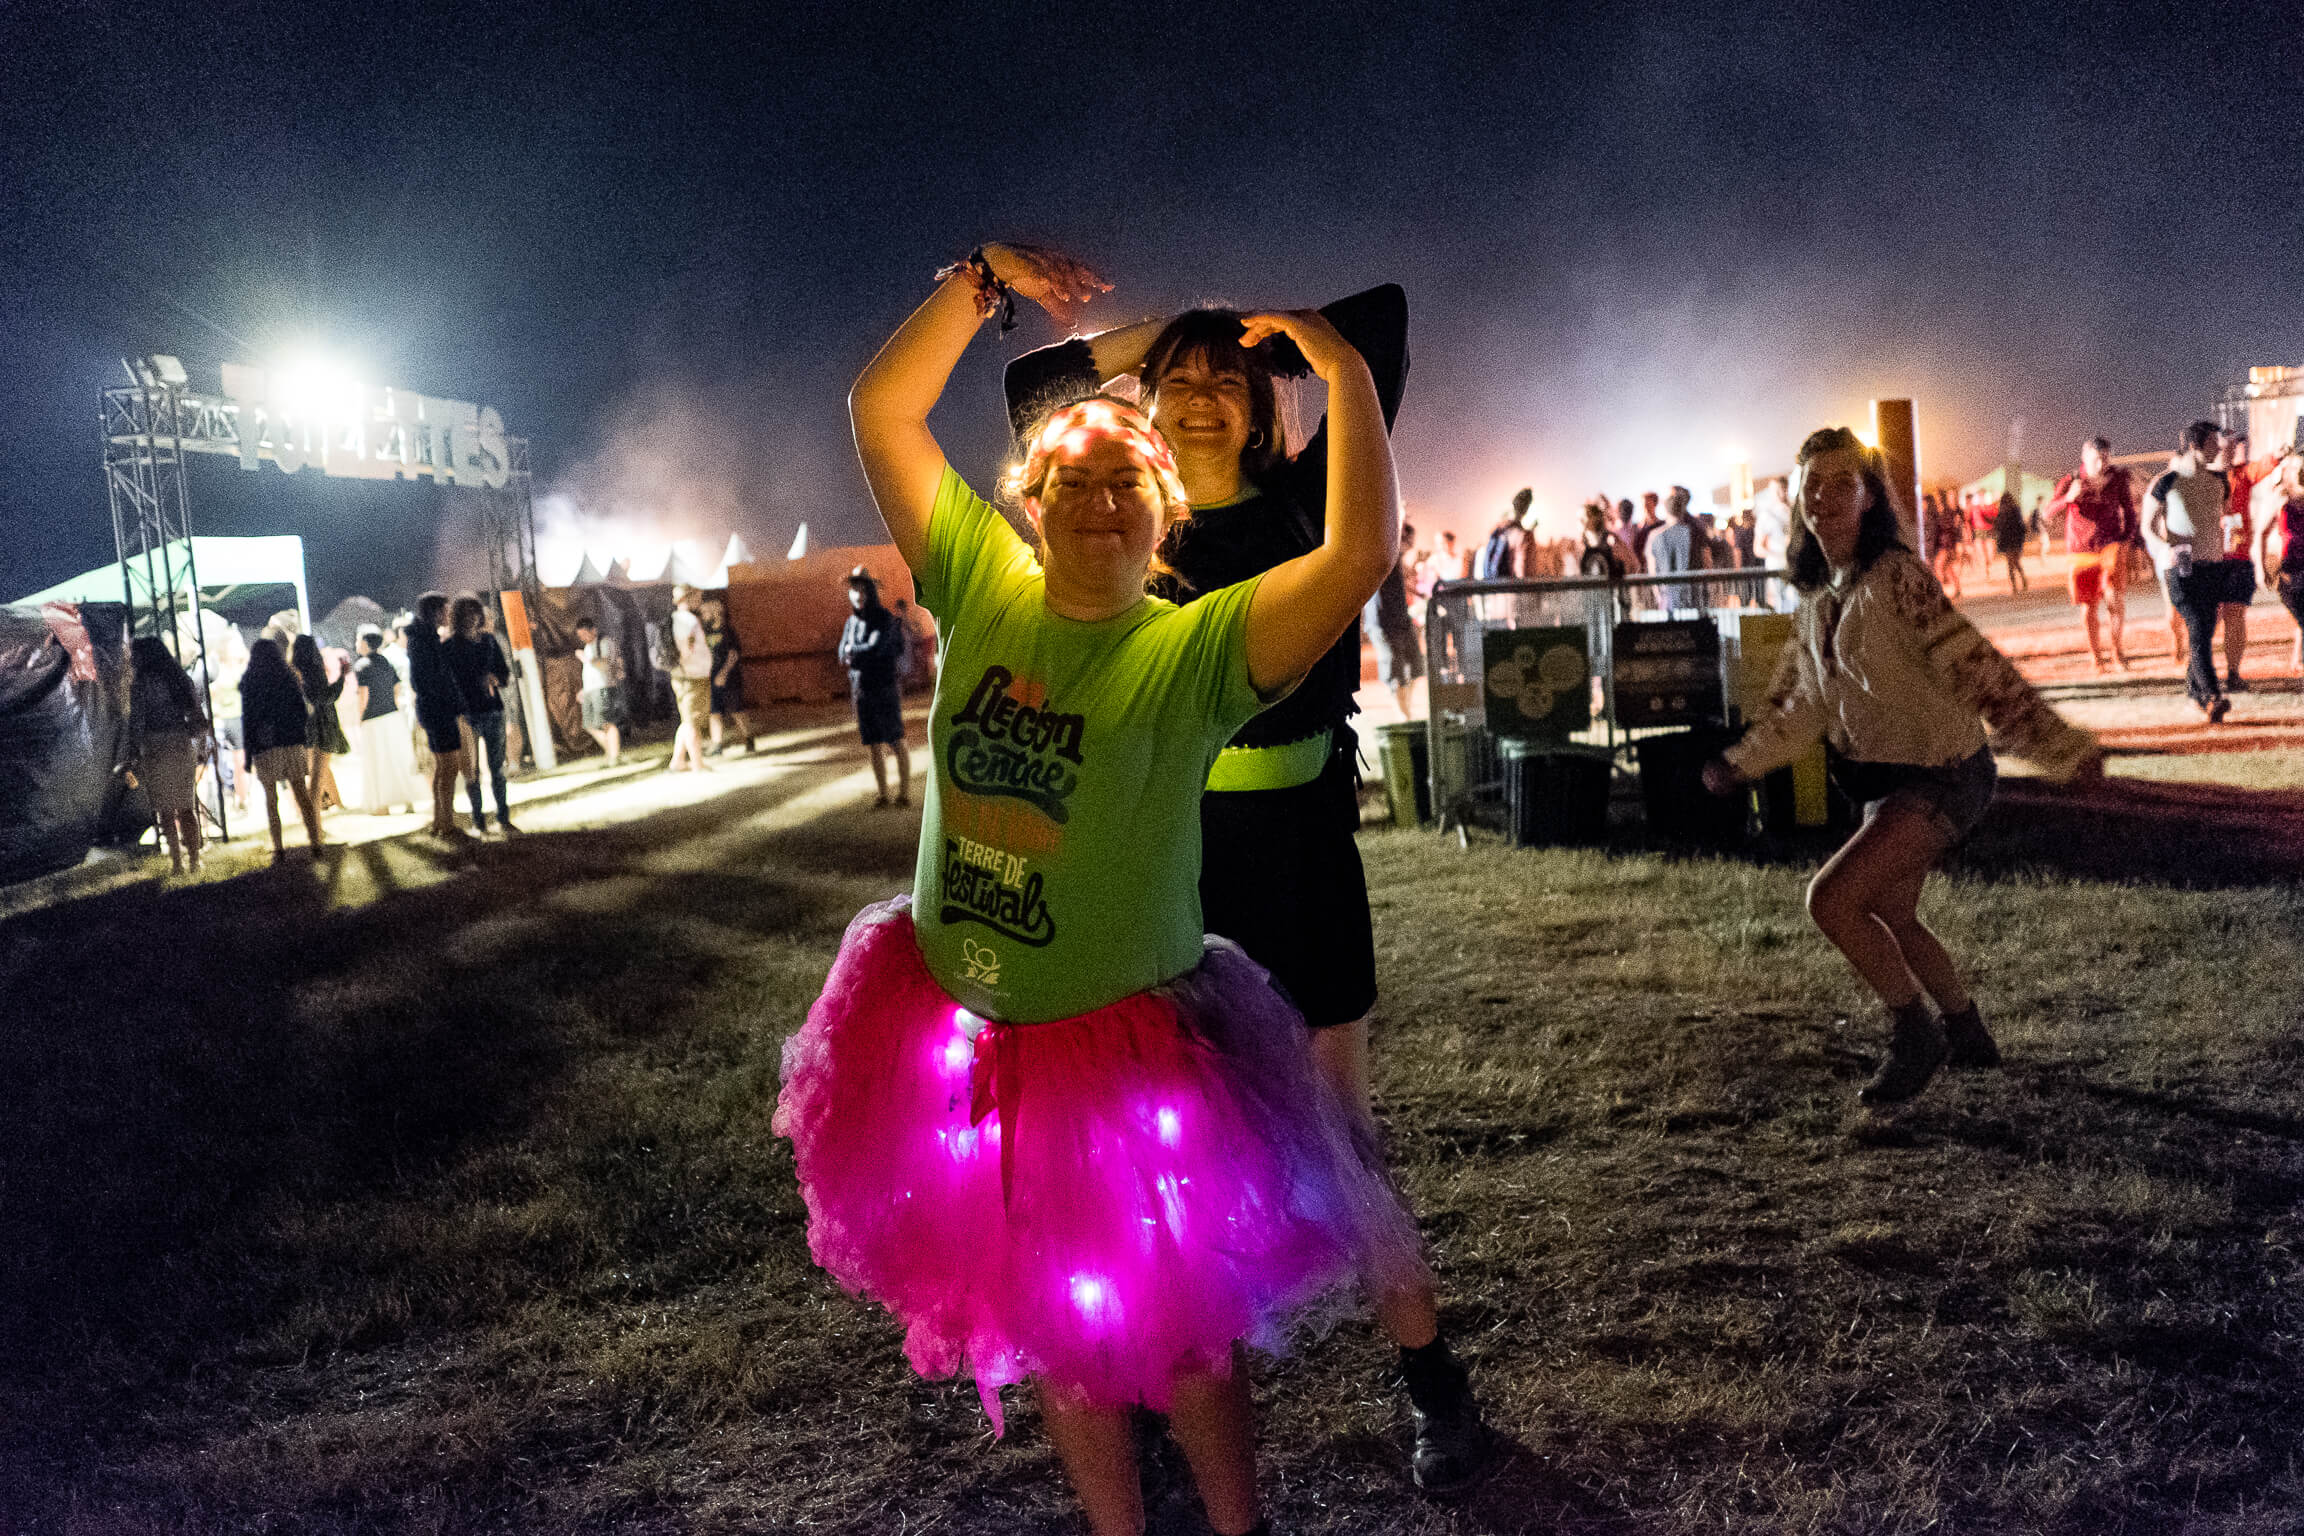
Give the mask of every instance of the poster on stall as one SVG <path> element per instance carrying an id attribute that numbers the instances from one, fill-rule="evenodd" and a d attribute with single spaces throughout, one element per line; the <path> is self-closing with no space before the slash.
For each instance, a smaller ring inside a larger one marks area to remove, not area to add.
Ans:
<path id="1" fill-rule="evenodd" d="M 1614 630 L 1613 680 L 1618 725 L 1635 728 L 1721 723 L 1725 714 L 1718 633 L 1713 619 L 1619 623 Z"/>
<path id="2" fill-rule="evenodd" d="M 1483 700 L 1489 731 L 1496 739 L 1563 739 L 1591 725 L 1590 669 L 1587 632 L 1581 625 L 1492 630 L 1483 636 Z"/>

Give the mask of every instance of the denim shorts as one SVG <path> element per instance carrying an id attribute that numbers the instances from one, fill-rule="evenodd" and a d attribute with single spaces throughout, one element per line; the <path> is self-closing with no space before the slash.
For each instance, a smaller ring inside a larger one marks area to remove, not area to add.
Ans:
<path id="1" fill-rule="evenodd" d="M 1981 822 L 1991 802 L 1997 779 L 1997 764 L 1988 745 L 1956 763 L 1934 766 L 1837 759 L 1832 768 L 1833 779 L 1847 797 L 1861 805 L 1867 823 L 1892 803 L 1906 804 L 1924 813 L 1952 844 L 1962 841 Z"/>

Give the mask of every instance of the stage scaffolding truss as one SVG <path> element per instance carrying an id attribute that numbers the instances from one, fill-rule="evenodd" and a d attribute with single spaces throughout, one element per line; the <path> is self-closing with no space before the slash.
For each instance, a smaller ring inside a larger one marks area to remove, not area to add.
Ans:
<path id="1" fill-rule="evenodd" d="M 188 455 L 205 454 L 244 460 L 242 405 L 233 399 L 190 390 L 182 365 L 172 357 L 154 356 L 121 364 L 132 382 L 100 391 L 100 433 L 108 499 L 130 635 L 156 634 L 204 686 L 214 719 L 214 682 L 200 608 L 186 470 Z M 531 461 L 528 441 L 508 435 L 503 441 L 509 474 L 502 486 L 472 486 L 502 633 L 501 593 L 518 590 L 534 601 L 542 590 L 536 568 Z M 212 760 L 213 803 L 201 802 L 220 839 L 229 835 L 221 766 Z"/>

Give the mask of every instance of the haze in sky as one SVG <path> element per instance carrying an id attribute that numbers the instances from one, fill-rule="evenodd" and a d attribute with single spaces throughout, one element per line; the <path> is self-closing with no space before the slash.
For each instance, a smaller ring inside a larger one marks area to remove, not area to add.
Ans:
<path id="1" fill-rule="evenodd" d="M 1075 250 L 1115 282 L 1091 328 L 1203 301 L 1307 306 L 1389 279 L 1411 295 L 1413 368 L 1395 440 L 1406 499 L 1424 526 L 1486 527 L 1515 486 L 1531 483 L 1558 526 L 1586 494 L 1723 483 L 1732 457 L 1780 470 L 1807 429 L 1862 418 L 1872 396 L 1917 398 L 1927 478 L 1969 477 L 1998 462 L 2016 417 L 2037 460 L 2060 467 L 2084 432 L 2108 432 L 2121 452 L 2163 446 L 2252 364 L 2304 360 L 2294 288 L 2302 133 L 2288 104 L 2293 13 L 2265 4 L 2180 13 L 2055 6 L 1652 7 L 1226 7 L 1212 20 L 1147 9 L 833 7 L 610 20 L 543 15 L 481 29 L 466 8 L 235 7 L 172 13 L 165 45 L 126 11 L 0 12 L 0 330 L 10 353 L 0 376 L 0 596 L 31 590 L 111 557 L 93 402 L 126 355 L 173 351 L 212 386 L 218 365 L 323 349 L 374 381 L 494 405 L 533 446 L 548 533 L 744 538 L 780 550 L 803 519 L 819 545 L 878 536 L 846 435 L 845 386 L 942 265 L 986 238 L 1030 238 Z M 390 601 L 476 569 L 467 521 L 433 489 L 247 474 L 203 464 L 192 491 L 200 531 L 304 534 L 319 605 L 356 590 Z M 978 342 L 936 421 L 956 465 L 984 484 L 1005 450 L 998 367 L 1057 333 L 1040 317 Z"/>

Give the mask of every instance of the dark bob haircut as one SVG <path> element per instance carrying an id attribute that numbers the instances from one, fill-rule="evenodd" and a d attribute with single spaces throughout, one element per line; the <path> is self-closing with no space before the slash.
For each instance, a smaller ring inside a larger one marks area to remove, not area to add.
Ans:
<path id="1" fill-rule="evenodd" d="M 1862 456 L 1861 479 L 1869 495 L 1861 515 L 1855 551 L 1855 566 L 1860 575 L 1891 549 L 1908 549 L 1901 537 L 1897 508 L 1878 451 L 1866 448 L 1849 428 L 1830 427 L 1814 431 L 1802 443 L 1795 457 L 1796 467 L 1803 472 L 1812 460 L 1829 452 L 1853 450 Z M 1819 591 L 1829 584 L 1829 562 L 1803 517 L 1795 517 L 1789 566 L 1792 585 L 1803 593 Z"/>
<path id="2" fill-rule="evenodd" d="M 1213 374 L 1236 373 L 1246 378 L 1249 394 L 1249 435 L 1241 457 L 1241 470 L 1251 481 L 1261 481 L 1286 460 L 1289 451 L 1279 413 L 1275 379 L 1305 375 L 1310 369 L 1295 345 L 1284 337 L 1273 337 L 1251 349 L 1239 345 L 1243 315 L 1235 310 L 1207 307 L 1185 311 L 1170 322 L 1153 342 L 1138 370 L 1139 398 L 1147 414 L 1157 414 L 1160 381 L 1178 367 L 1196 363 Z"/>

